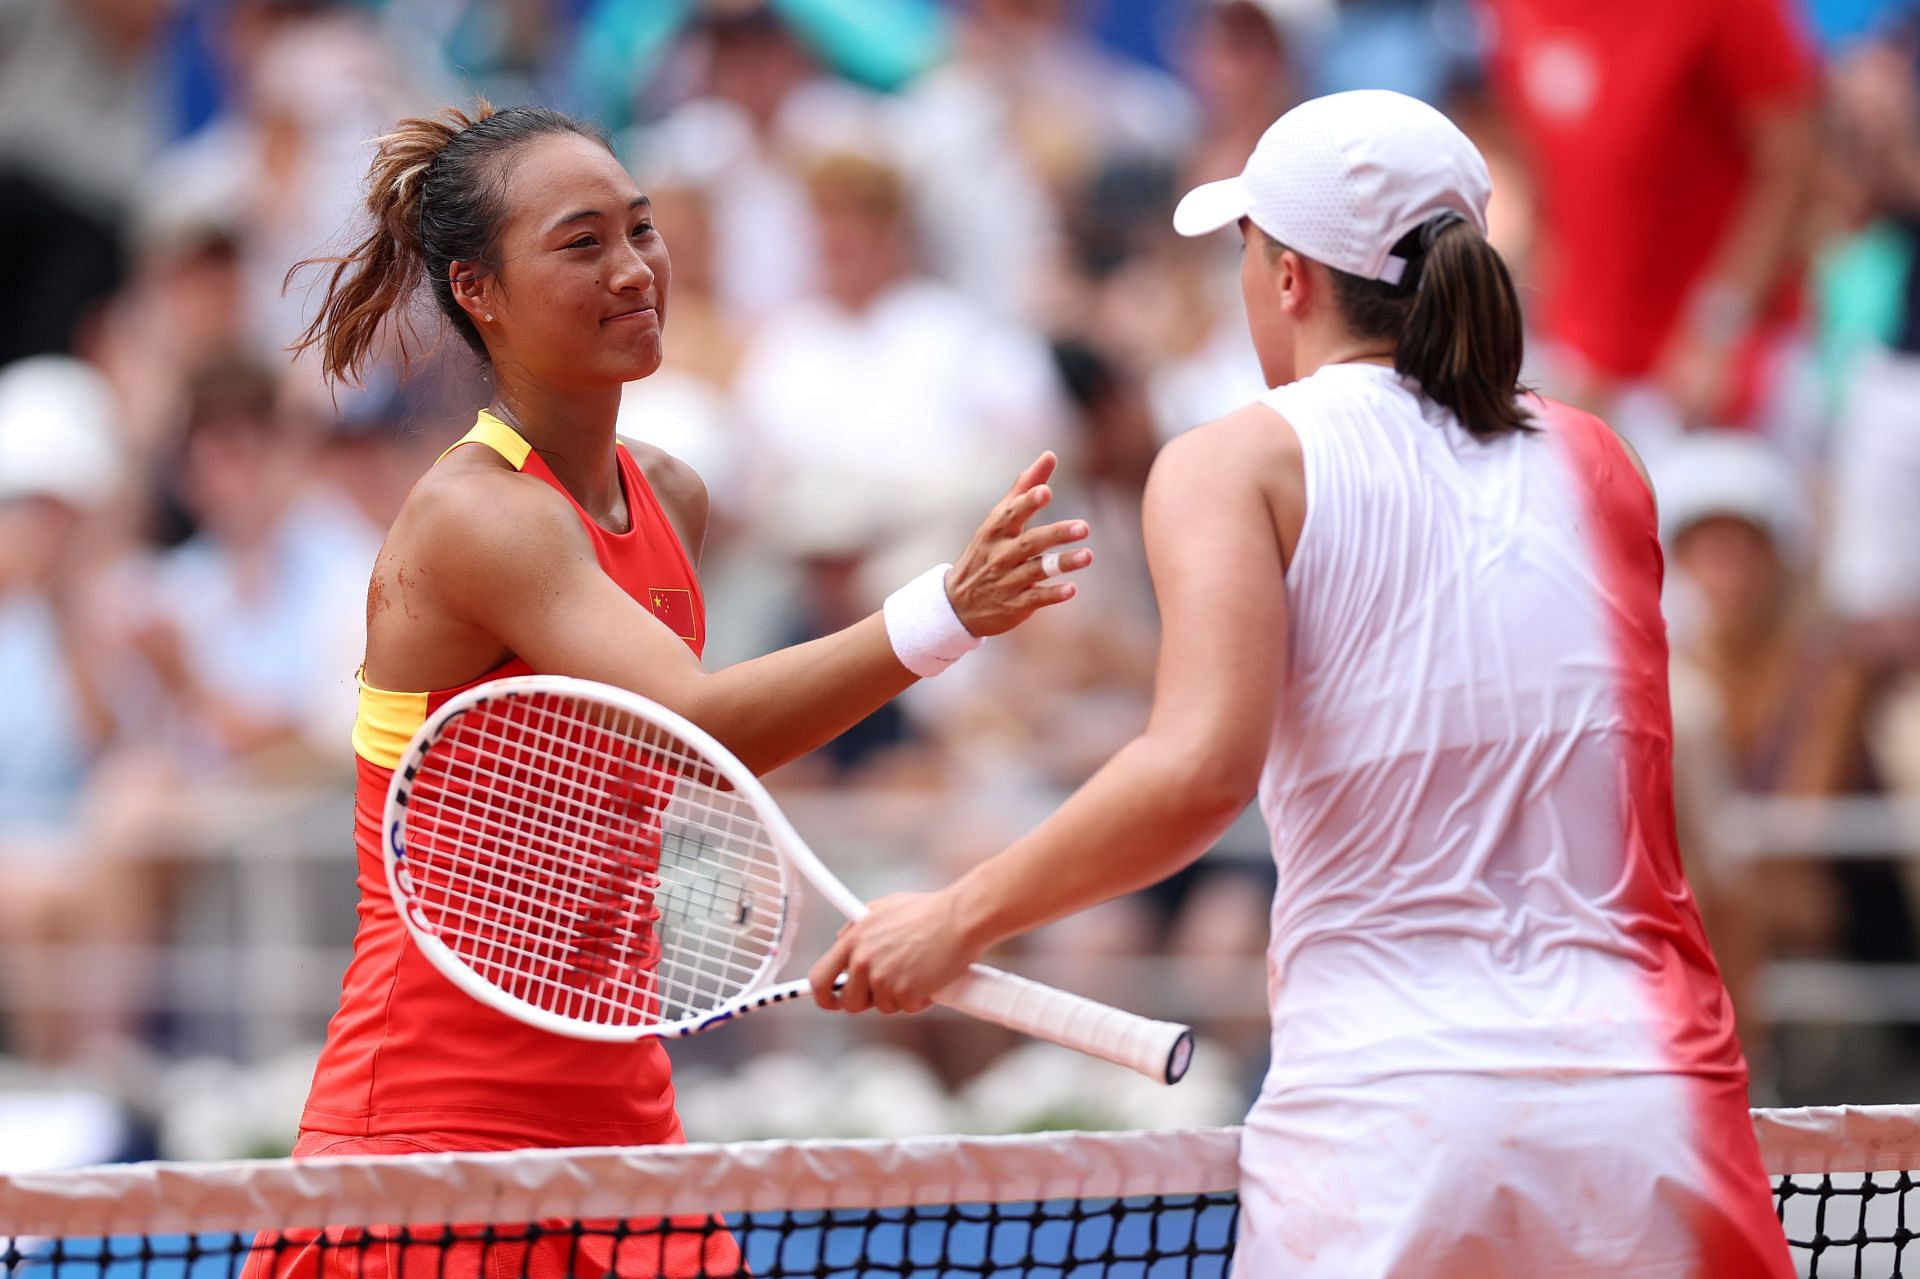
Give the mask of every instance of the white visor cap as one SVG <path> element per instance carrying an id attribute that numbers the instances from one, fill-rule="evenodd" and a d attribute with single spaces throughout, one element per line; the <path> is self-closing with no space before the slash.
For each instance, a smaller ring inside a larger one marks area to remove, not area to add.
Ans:
<path id="1" fill-rule="evenodd" d="M 1195 187 L 1179 202 L 1172 221 L 1183 236 L 1202 236 L 1247 218 L 1274 239 L 1312 259 L 1351 275 L 1399 284 L 1408 264 L 1391 250 L 1408 233 L 1438 213 L 1457 212 L 1485 235 L 1491 184 L 1485 160 L 1468 138 L 1442 113 L 1417 99 L 1385 90 L 1357 90 L 1312 99 L 1283 114 L 1262 136 L 1240 175 Z"/>

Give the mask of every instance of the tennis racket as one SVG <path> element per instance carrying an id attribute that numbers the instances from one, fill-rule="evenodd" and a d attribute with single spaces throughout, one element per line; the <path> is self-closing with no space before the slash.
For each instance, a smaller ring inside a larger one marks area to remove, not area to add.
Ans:
<path id="1" fill-rule="evenodd" d="M 715 739 L 683 717 L 631 692 L 576 678 L 536 675 L 495 680 L 456 696 L 427 719 L 397 764 L 385 806 L 385 863 L 390 892 L 416 944 L 437 969 L 474 998 L 535 1027 L 578 1038 L 615 1041 L 684 1037 L 811 991 L 807 981 L 775 982 L 794 944 L 802 878 L 850 919 L 867 909 L 809 849 L 757 778 Z M 1190 1028 L 1142 1017 L 980 965 L 937 996 L 947 1007 L 1123 1065 L 1170 1084 L 1184 1075 L 1193 1049 Z"/>

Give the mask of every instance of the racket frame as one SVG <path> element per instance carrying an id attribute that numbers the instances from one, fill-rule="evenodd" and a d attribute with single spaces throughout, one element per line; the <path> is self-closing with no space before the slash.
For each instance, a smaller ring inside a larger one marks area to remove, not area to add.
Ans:
<path id="1" fill-rule="evenodd" d="M 482 684 L 452 697 L 423 723 L 394 767 L 383 814 L 383 857 L 390 894 L 409 933 L 431 964 L 466 994 L 527 1024 L 567 1037 L 608 1042 L 631 1042 L 650 1037 L 671 1038 L 694 1034 L 740 1013 L 778 1001 L 759 995 L 791 956 L 801 899 L 794 871 L 814 856 L 801 844 L 798 858 L 792 852 L 798 837 L 762 785 L 719 742 L 683 716 L 617 687 L 561 676 L 533 675 L 510 677 Z M 497 700 L 516 700 L 539 694 L 588 699 L 676 735 L 700 754 L 705 765 L 748 800 L 777 845 L 781 903 L 778 936 L 738 995 L 701 1015 L 651 1024 L 606 1024 L 568 1016 L 515 996 L 480 974 L 436 934 L 414 889 L 405 837 L 406 820 L 422 764 L 457 718 Z"/>
<path id="2" fill-rule="evenodd" d="M 850 921 L 866 915 L 866 903 L 840 881 L 797 832 L 761 781 L 718 740 L 682 715 L 626 689 L 568 676 L 526 675 L 490 681 L 455 695 L 426 719 L 394 766 L 383 818 L 383 851 L 389 890 L 405 926 L 429 962 L 466 994 L 527 1024 L 572 1038 L 617 1042 L 688 1037 L 766 1006 L 808 996 L 812 990 L 806 980 L 770 985 L 792 954 L 800 909 L 795 870 Z M 585 700 L 634 717 L 677 737 L 746 803 L 766 829 L 778 856 L 782 911 L 776 940 L 739 994 L 701 1014 L 669 1022 L 609 1025 L 565 1016 L 515 996 L 481 975 L 435 934 L 414 891 L 404 834 L 409 807 L 423 761 L 458 717 L 490 702 L 543 694 Z M 968 974 L 936 997 L 939 1002 L 1130 1067 L 1167 1084 L 1179 1081 L 1190 1063 L 1194 1040 L 1187 1027 L 1153 1021 L 975 963 Z M 1030 1010 L 1051 1005 L 1088 1025 L 1107 1024 L 1084 1035 L 1060 1036 L 1041 1024 Z"/>

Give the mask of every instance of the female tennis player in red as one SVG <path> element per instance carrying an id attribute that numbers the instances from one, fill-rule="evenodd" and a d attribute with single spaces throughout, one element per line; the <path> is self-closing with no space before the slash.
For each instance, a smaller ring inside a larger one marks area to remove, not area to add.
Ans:
<path id="1" fill-rule="evenodd" d="M 485 680 L 537 671 L 591 678 L 636 691 L 686 715 L 762 772 L 825 742 L 979 641 L 1074 593 L 1048 573 L 1089 563 L 1079 521 L 1025 528 L 1049 499 L 1050 454 L 1021 475 L 953 565 L 930 569 L 862 623 L 822 639 L 712 673 L 699 664 L 706 623 L 696 569 L 707 517 L 706 491 L 691 470 L 657 450 L 615 440 L 621 386 L 658 368 L 669 297 L 669 256 L 641 191 L 598 136 L 562 114 L 526 106 L 497 111 L 408 120 L 379 142 L 369 181 L 370 234 L 332 268 L 323 304 L 302 345 L 319 349 L 329 378 L 354 378 L 405 315 L 420 286 L 492 372 L 493 400 L 470 432 L 417 483 L 384 543 L 372 577 L 355 746 L 360 917 L 352 959 L 302 1119 L 296 1155 L 680 1142 L 667 1059 L 657 1040 L 594 1044 L 535 1030 L 463 995 L 412 946 L 386 889 L 378 831 L 393 763 L 425 716 L 455 693 Z M 726 1233 L 653 1235 L 605 1256 L 607 1240 L 557 1238 L 513 1262 L 516 1273 L 734 1274 Z M 282 1275 L 324 1268 L 322 1249 L 274 1245 Z M 447 1279 L 470 1267 L 458 1255 L 424 1261 Z"/>
<path id="2" fill-rule="evenodd" d="M 1257 792 L 1279 866 L 1269 956 L 1272 1065 L 1245 1128 L 1238 1274 L 1259 1279 L 1701 1279 L 1770 1279 L 1791 1273 L 1747 1111 L 1745 1061 L 1675 848 L 1667 677 L 1654 502 L 1637 460 L 1599 419 L 1521 393 L 1521 315 L 1503 263 L 1484 238 L 1489 181 L 1482 157 L 1442 114 L 1400 95 L 1365 91 L 1306 102 L 1270 127 L 1239 176 L 1195 189 L 1174 215 L 1184 235 L 1240 227 L 1246 314 L 1272 392 L 1166 446 L 1145 495 L 1145 531 L 1164 627 L 1151 724 L 1042 827 L 938 894 L 879 900 L 812 972 L 825 1006 L 913 1010 L 996 941 L 1167 875 L 1205 850 Z"/>

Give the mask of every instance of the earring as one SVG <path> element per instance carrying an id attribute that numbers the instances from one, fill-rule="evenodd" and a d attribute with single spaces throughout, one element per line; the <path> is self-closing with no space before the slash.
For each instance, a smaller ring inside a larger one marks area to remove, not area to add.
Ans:
<path id="1" fill-rule="evenodd" d="M 486 321 L 491 322 L 495 319 L 492 313 L 487 313 L 484 317 Z"/>

